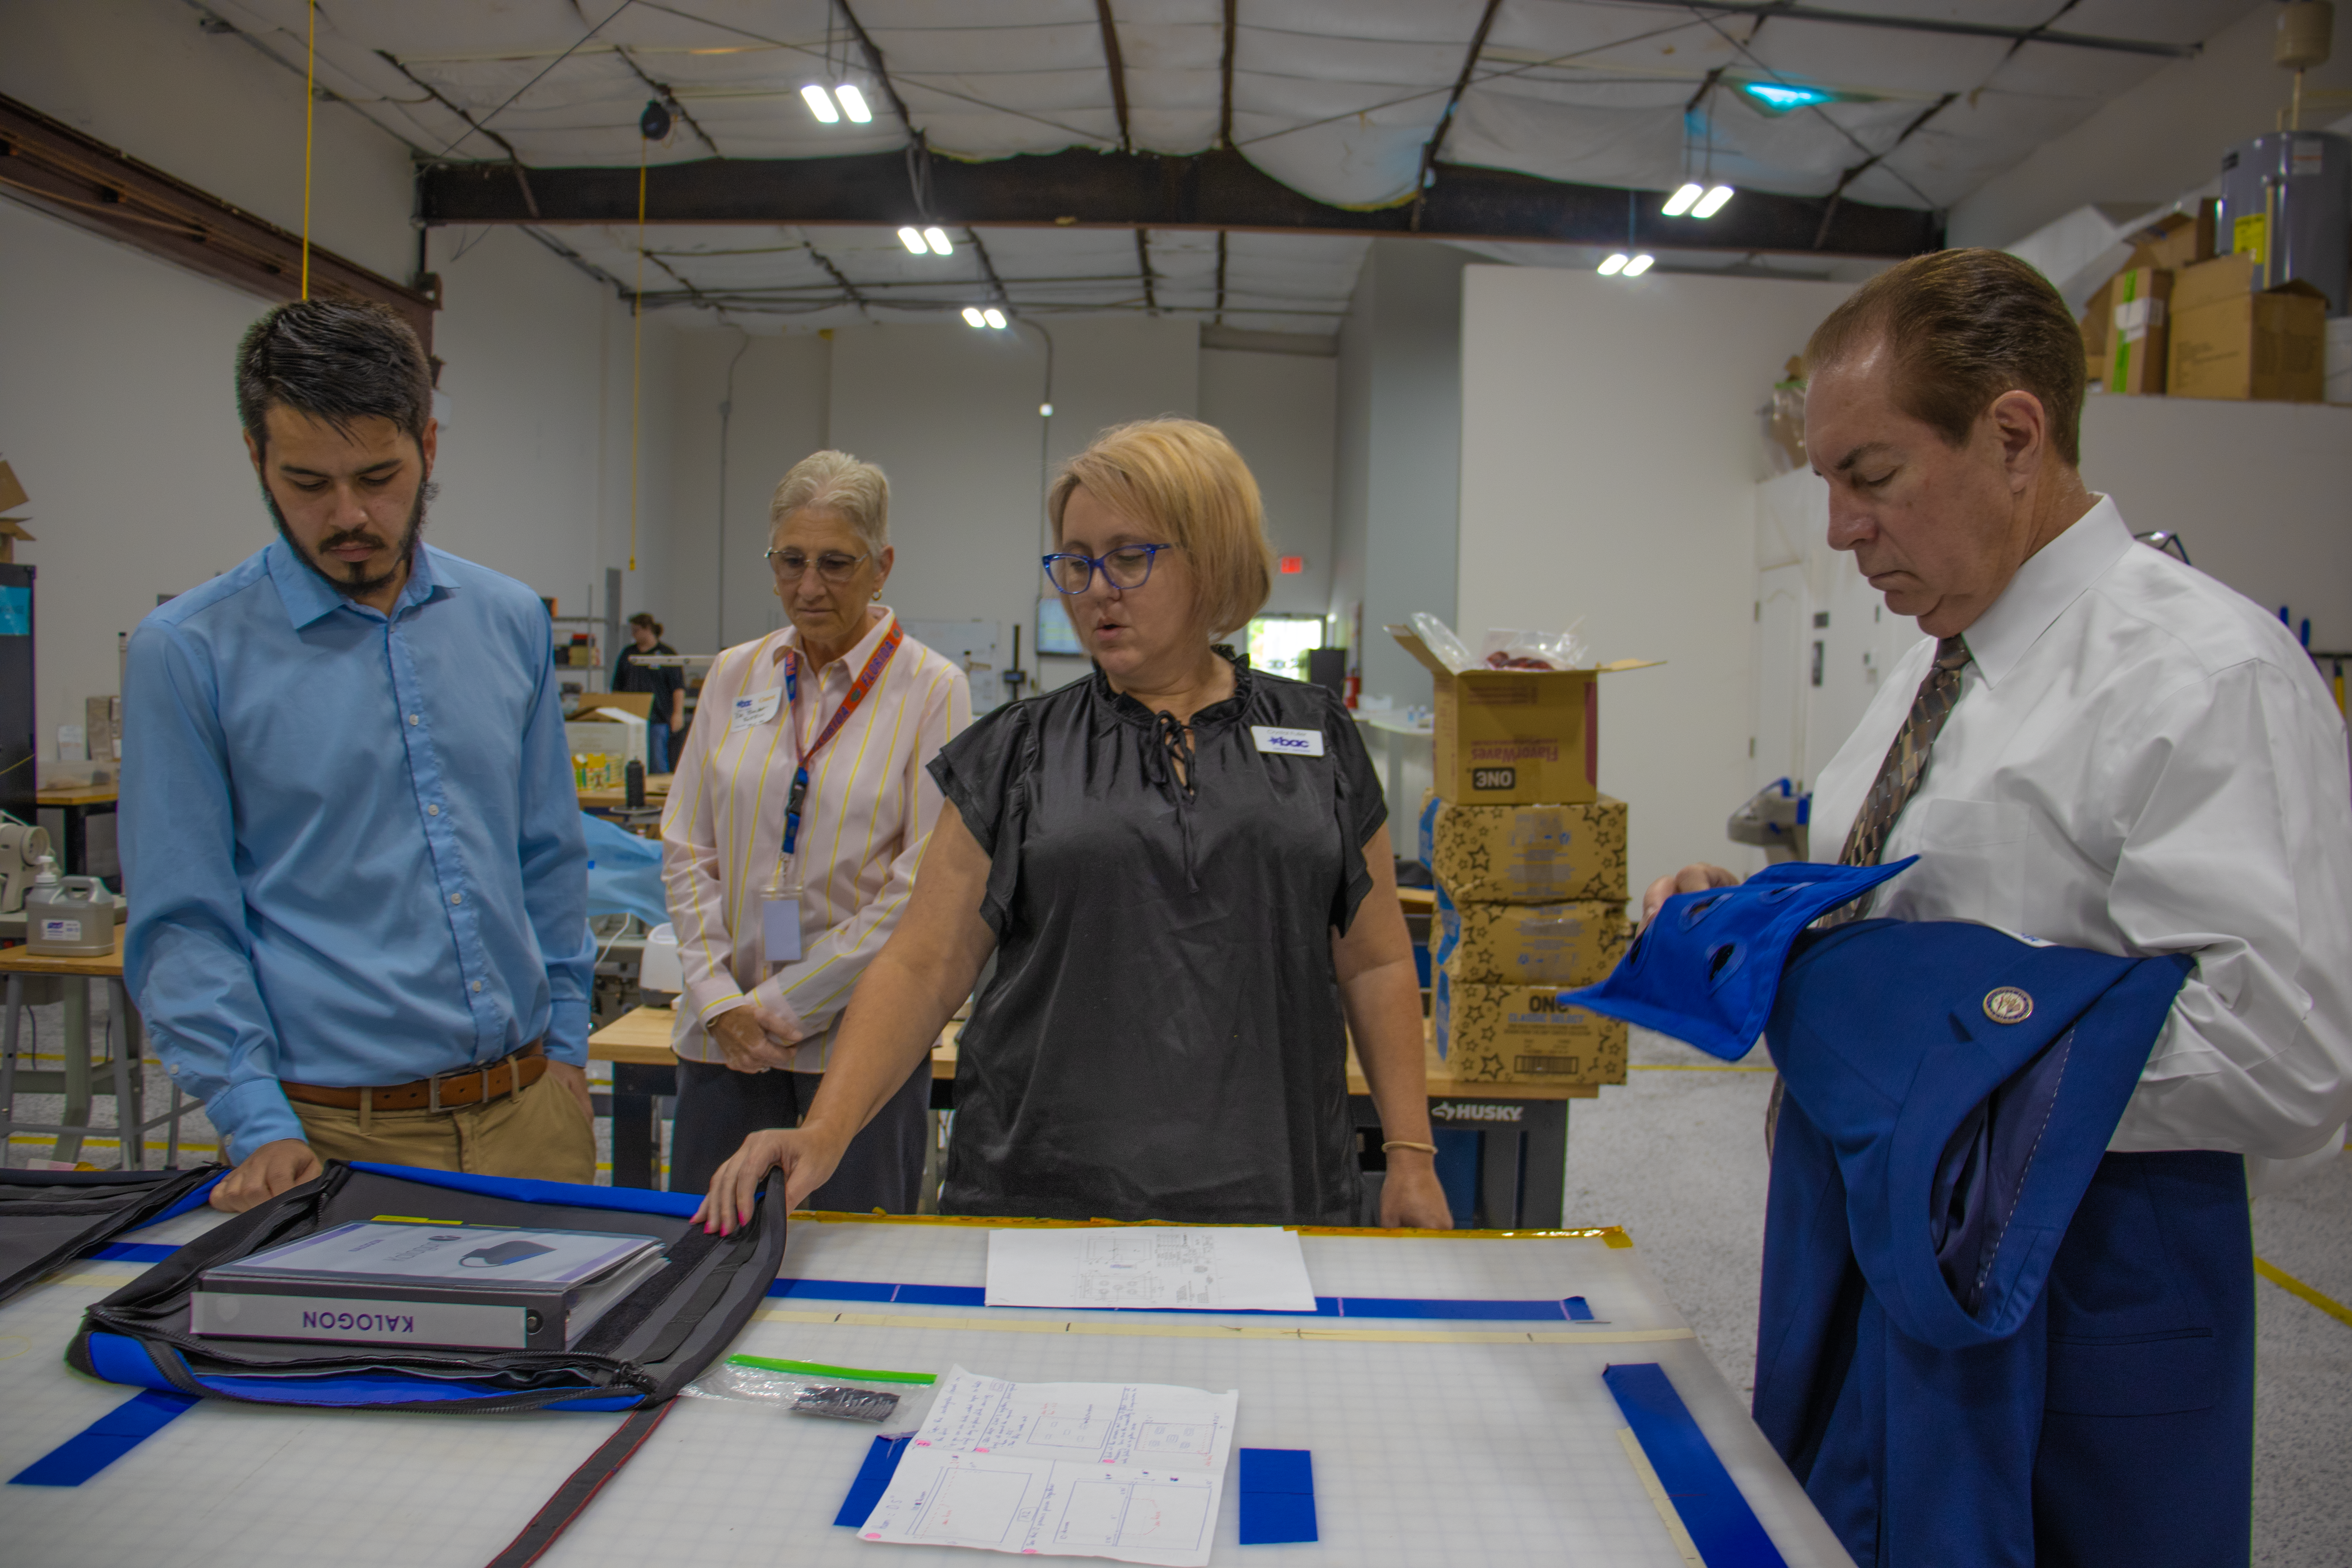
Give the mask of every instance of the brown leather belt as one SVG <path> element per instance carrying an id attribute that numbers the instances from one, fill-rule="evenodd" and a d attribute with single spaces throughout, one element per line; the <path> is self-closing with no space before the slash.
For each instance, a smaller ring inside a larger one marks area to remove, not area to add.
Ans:
<path id="1" fill-rule="evenodd" d="M 498 1061 L 404 1084 L 369 1089 L 328 1087 L 286 1082 L 281 1085 L 289 1100 L 331 1108 L 359 1110 L 366 1095 L 371 1111 L 446 1110 L 474 1106 L 531 1087 L 543 1076 L 548 1065 L 540 1041 L 534 1041 Z"/>

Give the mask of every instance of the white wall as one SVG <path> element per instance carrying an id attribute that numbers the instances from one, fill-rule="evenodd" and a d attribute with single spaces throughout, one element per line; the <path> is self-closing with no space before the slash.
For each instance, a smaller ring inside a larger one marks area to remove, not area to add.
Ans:
<path id="1" fill-rule="evenodd" d="M 2080 125 L 2043 144 L 2017 166 L 1982 184 L 1952 209 L 1948 223 L 1948 242 L 1955 246 L 2006 246 L 2084 204 L 2116 204 L 2142 209 L 2163 204 L 2218 178 L 2222 154 L 2240 141 L 2274 130 L 2277 112 L 2288 103 L 2292 76 L 2271 63 L 2278 5 L 2250 5 L 2243 18 L 2211 37 L 2195 58 L 2168 64 L 2108 101 Z M 2326 125 L 2343 116 L 2342 89 L 2352 88 L 2352 48 L 2340 31 L 2333 59 L 2306 75 L 2305 129 Z M 2315 91 L 2332 94 L 2321 108 L 2310 100 Z"/>
<path id="2" fill-rule="evenodd" d="M 1473 637 L 1489 626 L 1562 626 L 1579 617 L 1600 658 L 1664 658 L 1666 666 L 1602 679 L 1600 787 L 1629 802 L 1633 887 L 1692 859 L 1725 857 L 1724 820 L 1748 795 L 1756 483 L 1771 473 L 1756 410 L 1790 355 L 1847 289 L 1842 284 L 1654 275 L 1631 283 L 1580 272 L 1473 266 L 1465 276 L 1458 624 Z"/>
<path id="3" fill-rule="evenodd" d="M 1266 613 L 1323 615 L 1331 597 L 1337 359 L 1289 353 L 1203 350 L 1200 357 L 1200 418 L 1223 430 L 1250 467 L 1261 490 L 1270 542 L 1276 556 L 1299 555 L 1304 570 L 1294 575 L 1276 575 Z"/>

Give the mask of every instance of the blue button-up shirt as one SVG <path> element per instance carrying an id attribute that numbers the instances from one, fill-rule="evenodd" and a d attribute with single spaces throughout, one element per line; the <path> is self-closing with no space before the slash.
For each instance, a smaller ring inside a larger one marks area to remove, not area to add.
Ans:
<path id="1" fill-rule="evenodd" d="M 129 644 L 119 832 L 128 893 L 127 974 L 161 1057 L 181 1087 L 200 1097 L 236 1161 L 273 1140 L 303 1136 L 279 1081 L 342 1087 L 396 1084 L 488 1061 L 542 1037 L 551 1058 L 584 1064 L 594 951 L 586 922 L 586 861 L 543 605 L 524 584 L 423 544 L 391 616 L 344 598 L 280 541 L 144 617 Z"/>

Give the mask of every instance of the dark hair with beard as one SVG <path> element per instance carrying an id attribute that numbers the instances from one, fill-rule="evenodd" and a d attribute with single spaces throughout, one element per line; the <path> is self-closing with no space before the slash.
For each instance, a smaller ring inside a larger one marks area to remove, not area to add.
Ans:
<path id="1" fill-rule="evenodd" d="M 431 412 L 432 383 L 428 359 L 414 330 L 391 310 L 373 302 L 342 299 L 317 299 L 279 305 L 257 321 L 243 337 L 236 353 L 236 393 L 239 421 L 257 449 L 267 450 L 266 415 L 271 406 L 283 405 L 322 421 L 346 436 L 353 420 L 383 417 L 420 444 Z"/>

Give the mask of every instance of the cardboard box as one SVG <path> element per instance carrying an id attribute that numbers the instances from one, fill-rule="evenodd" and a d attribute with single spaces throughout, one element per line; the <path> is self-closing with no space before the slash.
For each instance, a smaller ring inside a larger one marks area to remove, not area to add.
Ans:
<path id="1" fill-rule="evenodd" d="M 2084 342 L 2087 382 L 2103 386 L 2106 374 L 2106 353 L 2112 326 L 2116 280 L 2111 277 L 2092 297 L 2079 323 Z"/>
<path id="2" fill-rule="evenodd" d="M 1584 901 L 1535 904 L 1481 902 L 1457 904 L 1441 891 L 1437 902 L 1437 963 L 1456 983 L 1579 986 L 1600 983 L 1616 965 L 1628 941 L 1628 924 L 1622 901 Z"/>
<path id="3" fill-rule="evenodd" d="M 609 771 L 616 783 L 628 760 L 646 764 L 648 759 L 646 721 L 629 714 L 599 710 L 597 717 L 573 719 L 565 722 L 566 750 L 572 757 L 602 756 L 609 759 Z"/>
<path id="4" fill-rule="evenodd" d="M 110 696 L 87 698 L 85 703 L 85 730 L 89 758 L 95 762 L 119 762 L 121 755 L 120 733 L 121 698 Z"/>
<path id="5" fill-rule="evenodd" d="M 2135 247 L 2126 265 L 2131 268 L 2147 267 L 2174 271 L 2210 258 L 2216 254 L 2216 203 L 2209 199 L 2198 201 L 2190 211 L 2171 213 L 2155 224 L 2128 237 Z"/>
<path id="6" fill-rule="evenodd" d="M 1577 803 L 1596 800 L 1598 679 L 1659 662 L 1628 659 L 1588 670 L 1545 671 L 1473 669 L 1456 675 L 1444 666 L 1409 626 L 1389 626 L 1388 632 L 1432 673 L 1434 685 L 1433 764 L 1436 794 L 1465 804 Z"/>
<path id="7" fill-rule="evenodd" d="M 2239 400 L 2321 401 L 2325 395 L 2326 296 L 2300 279 L 2262 290 L 2260 257 L 2252 253 L 2232 253 L 2185 269 L 2175 289 L 2169 349 L 2168 384 L 2173 395 Z"/>
<path id="8" fill-rule="evenodd" d="M 2168 307 L 2175 284 L 2172 271 L 2143 267 L 2125 269 L 2112 280 L 2112 304 L 2102 381 L 2108 394 L 2155 395 L 2165 392 L 2168 354 Z"/>
<path id="9" fill-rule="evenodd" d="M 1424 798 L 1418 838 L 1419 856 L 1445 894 L 1456 903 L 1490 902 L 1541 904 L 1582 901 L 1623 902 L 1627 896 L 1626 805 L 1607 797 L 1575 805 L 1460 805 L 1433 795 Z"/>
<path id="10" fill-rule="evenodd" d="M 1627 1079 L 1627 1027 L 1623 1022 L 1559 1003 L 1560 988 L 1538 985 L 1495 985 L 1457 983 L 1442 972 L 1437 977 L 1433 1018 L 1435 1041 L 1456 1082 L 1578 1084 L 1623 1084 Z"/>

